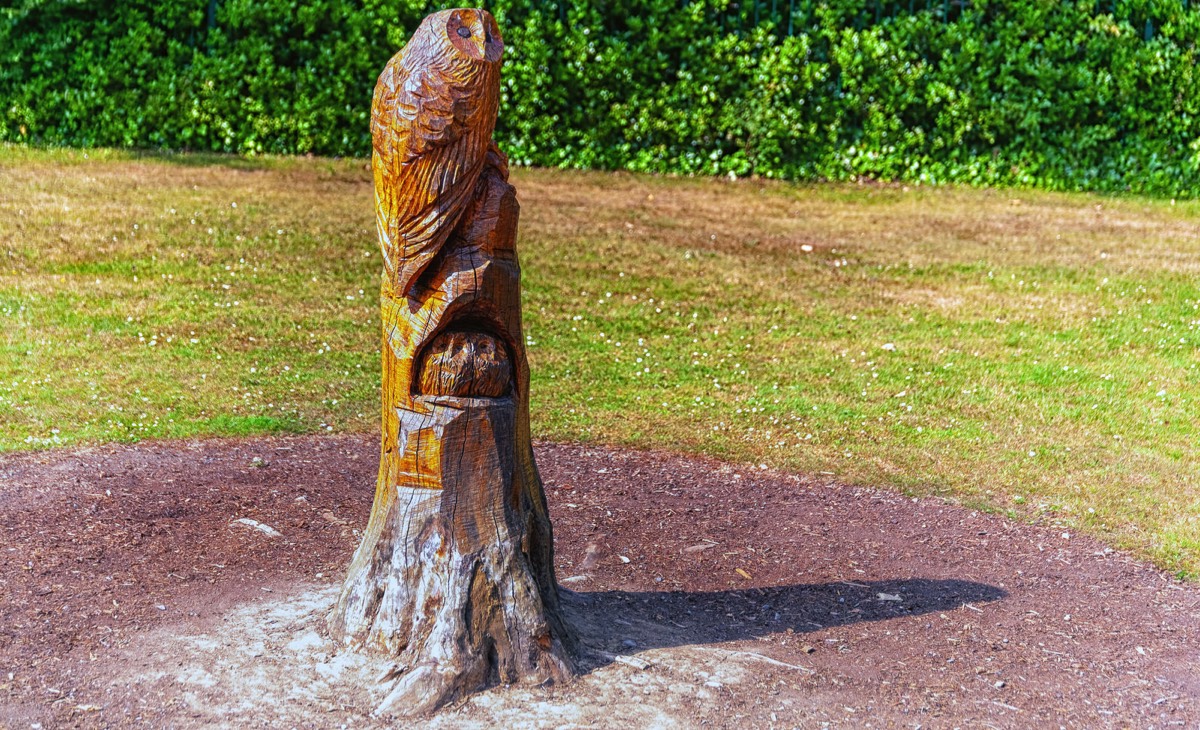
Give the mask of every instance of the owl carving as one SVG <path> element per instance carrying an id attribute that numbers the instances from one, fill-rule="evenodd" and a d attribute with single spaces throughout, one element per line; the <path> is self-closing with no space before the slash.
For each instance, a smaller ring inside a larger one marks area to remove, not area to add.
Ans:
<path id="1" fill-rule="evenodd" d="M 491 141 L 499 102 L 499 76 L 503 44 L 495 19 L 483 9 L 448 9 L 428 16 L 413 34 L 408 44 L 388 62 L 375 87 L 371 125 L 378 233 L 384 260 L 384 287 L 401 296 L 409 295 L 416 281 L 454 231 L 472 198 L 478 181 L 487 164 L 505 164 Z"/>
<path id="2" fill-rule="evenodd" d="M 392 685 L 376 714 L 422 714 L 498 681 L 535 686 L 567 681 L 574 673 L 576 642 L 562 616 L 554 574 L 553 539 L 546 499 L 534 459 L 529 422 L 529 364 L 521 323 L 520 268 L 515 249 L 520 206 L 507 177 L 506 161 L 492 141 L 499 96 L 499 69 L 503 46 L 495 20 L 481 9 L 457 9 L 438 12 L 422 21 L 407 46 L 388 63 L 377 84 L 372 115 L 373 156 L 378 228 L 385 262 L 381 301 L 382 379 L 381 446 L 378 479 L 370 519 L 329 622 L 330 634 L 340 643 L 386 654 L 396 669 L 380 680 Z"/>

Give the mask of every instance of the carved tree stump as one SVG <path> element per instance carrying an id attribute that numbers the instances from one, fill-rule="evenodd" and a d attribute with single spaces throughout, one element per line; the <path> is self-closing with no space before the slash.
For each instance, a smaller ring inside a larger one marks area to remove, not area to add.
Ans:
<path id="1" fill-rule="evenodd" d="M 573 675 L 574 640 L 561 617 L 553 563 L 551 524 L 531 445 L 528 400 L 529 374 L 521 322 L 519 267 L 515 249 L 519 209 L 514 189 L 507 181 L 507 162 L 491 140 L 497 107 L 501 40 L 493 18 L 482 10 L 453 10 L 432 14 L 382 73 L 376 91 L 372 118 L 377 215 L 382 252 L 383 392 L 382 452 L 375 498 L 369 522 L 328 625 L 333 637 L 346 645 L 395 657 L 394 687 L 379 712 L 421 714 L 494 683 L 556 683 Z"/>

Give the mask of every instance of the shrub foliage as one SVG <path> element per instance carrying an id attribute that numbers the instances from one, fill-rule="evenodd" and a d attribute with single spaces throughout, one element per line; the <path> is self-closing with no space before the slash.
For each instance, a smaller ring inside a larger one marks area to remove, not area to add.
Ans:
<path id="1" fill-rule="evenodd" d="M 746 0 L 740 4 L 721 0 L 502 0 L 489 4 L 506 33 L 507 55 L 499 138 L 516 163 L 810 179 L 872 178 L 1190 195 L 1200 190 L 1200 78 L 1197 68 L 1200 11 L 1185 0 L 954 0 Z M 368 154 L 368 107 L 376 73 L 431 6 L 402 0 L 125 0 L 16 0 L 16 6 L 0 10 L 0 140 L 47 145 L 160 147 L 250 153 Z"/>

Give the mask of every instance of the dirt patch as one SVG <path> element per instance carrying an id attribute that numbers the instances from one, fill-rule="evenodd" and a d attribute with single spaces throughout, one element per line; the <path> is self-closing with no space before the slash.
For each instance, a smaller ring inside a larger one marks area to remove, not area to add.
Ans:
<path id="1" fill-rule="evenodd" d="M 615 727 L 971 726 L 1196 727 L 1200 720 L 1200 591 L 1085 537 L 1016 523 L 931 499 L 920 500 L 783 473 L 661 454 L 545 444 L 537 450 L 555 521 L 558 567 L 571 620 L 591 650 L 587 674 L 565 688 L 497 688 L 438 715 L 430 727 Z M 0 590 L 0 727 L 369 727 L 389 724 L 371 716 L 384 663 L 340 651 L 326 642 L 320 622 L 369 510 L 377 460 L 375 440 L 356 436 L 177 443 L 24 454 L 0 458 Z"/>

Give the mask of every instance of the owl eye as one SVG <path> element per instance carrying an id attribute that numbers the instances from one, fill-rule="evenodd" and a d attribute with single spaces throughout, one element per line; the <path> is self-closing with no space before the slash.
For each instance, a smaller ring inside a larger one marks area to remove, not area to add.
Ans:
<path id="1" fill-rule="evenodd" d="M 462 38 L 467 38 L 471 37 L 471 30 L 464 26 L 460 26 L 457 30 L 457 35 Z"/>

